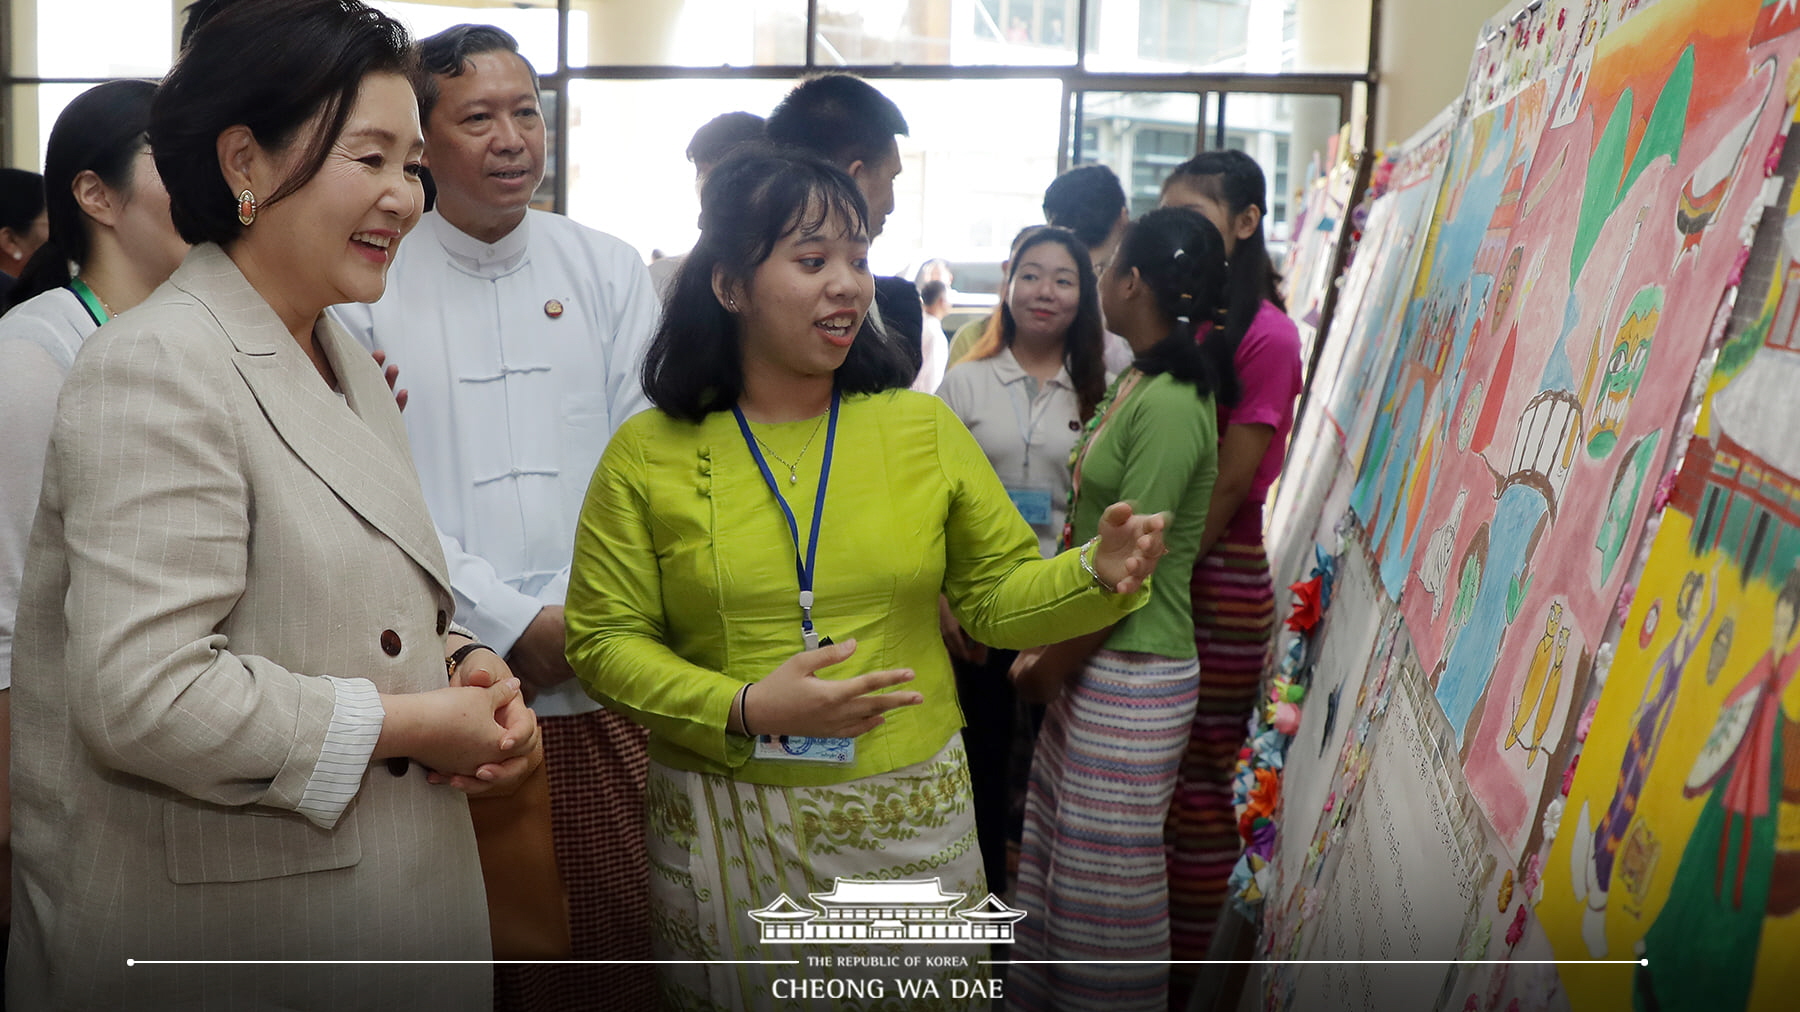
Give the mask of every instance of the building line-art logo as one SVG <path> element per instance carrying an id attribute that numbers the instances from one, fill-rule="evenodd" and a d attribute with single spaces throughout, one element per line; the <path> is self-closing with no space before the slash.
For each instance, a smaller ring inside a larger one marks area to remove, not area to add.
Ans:
<path id="1" fill-rule="evenodd" d="M 748 912 L 760 924 L 760 942 L 817 942 L 838 943 L 874 941 L 921 943 L 964 943 L 972 941 L 1006 944 L 1014 942 L 1014 924 L 1027 913 L 1010 907 L 992 893 L 963 909 L 955 909 L 969 894 L 943 892 L 940 878 L 885 881 L 838 878 L 831 891 L 808 895 L 817 909 L 805 907 L 783 893 L 765 907 Z"/>

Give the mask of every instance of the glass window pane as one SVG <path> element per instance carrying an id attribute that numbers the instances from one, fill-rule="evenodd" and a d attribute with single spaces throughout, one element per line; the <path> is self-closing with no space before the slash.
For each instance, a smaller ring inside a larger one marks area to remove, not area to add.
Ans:
<path id="1" fill-rule="evenodd" d="M 1078 0 L 967 0 L 958 3 L 941 0 L 820 0 L 816 60 L 822 66 L 910 64 L 999 65 L 1064 65 L 1073 63 L 1076 49 L 1075 18 Z"/>
<path id="2" fill-rule="evenodd" d="M 49 135 L 56 118 L 71 101 L 92 86 L 88 84 L 46 84 L 42 85 L 15 85 L 12 89 L 14 122 L 8 125 L 13 146 L 15 166 L 42 172 Z"/>
<path id="3" fill-rule="evenodd" d="M 1112 168 L 1126 187 L 1131 216 L 1135 217 L 1158 206 L 1162 181 L 1174 167 L 1194 155 L 1199 145 L 1198 129 L 1202 95 L 1188 92 L 1087 92 L 1082 95 L 1083 142 L 1077 160 L 1081 164 L 1105 164 Z"/>
<path id="4" fill-rule="evenodd" d="M 11 12 L 16 24 L 35 13 L 37 49 L 34 68 L 29 53 L 15 53 L 14 73 L 26 76 L 53 77 L 131 77 L 160 78 L 171 66 L 174 44 L 173 4 L 140 0 L 14 0 Z"/>
<path id="5" fill-rule="evenodd" d="M 1087 69 L 1108 72 L 1171 72 L 1194 71 L 1227 73 L 1358 72 L 1366 69 L 1370 0 L 1090 0 Z"/>
<path id="6" fill-rule="evenodd" d="M 871 252 L 871 264 L 879 273 L 898 274 L 937 256 L 950 260 L 956 273 L 955 288 L 966 293 L 980 290 L 979 275 L 994 275 L 1018 229 L 1042 222 L 1043 189 L 1055 178 L 1063 96 L 1060 80 L 1024 79 L 1008 81 L 875 81 L 876 86 L 896 102 L 908 119 L 910 136 L 899 139 L 904 169 L 895 182 L 896 208 Z"/>
<path id="7" fill-rule="evenodd" d="M 934 256 L 975 265 L 998 264 L 1014 231 L 1041 220 L 1042 191 L 1055 175 L 1061 84 L 1052 78 L 987 82 L 874 81 L 875 85 L 897 103 L 909 121 L 912 136 L 899 138 L 904 169 L 895 184 L 897 206 L 870 254 L 876 271 L 893 275 Z M 741 109 L 765 115 L 793 85 L 787 80 L 570 81 L 571 107 L 569 213 L 583 223 L 619 236 L 647 256 L 655 248 L 671 255 L 689 249 L 697 235 L 698 204 L 692 168 L 683 154 L 694 130 L 719 113 Z M 995 112 L 976 120 L 966 114 L 971 107 Z"/>
<path id="8" fill-rule="evenodd" d="M 573 67 L 613 65 L 723 66 L 800 65 L 805 61 L 807 0 L 686 0 L 682 3 L 661 3 L 638 0 L 571 0 L 569 22 L 569 64 Z"/>
<path id="9" fill-rule="evenodd" d="M 1266 233 L 1279 256 L 1288 236 L 1293 213 L 1299 207 L 1294 191 L 1308 179 L 1307 164 L 1317 156 L 1322 164 L 1331 138 L 1340 128 L 1340 100 L 1334 96 L 1230 92 L 1225 105 L 1226 146 L 1249 154 L 1262 166 L 1268 186 L 1269 207 L 1265 225 Z"/>
<path id="10" fill-rule="evenodd" d="M 461 0 L 454 4 L 419 3 L 406 0 L 369 0 L 370 4 L 405 24 L 415 38 L 422 39 L 459 24 L 491 24 L 512 34 L 519 42 L 521 54 L 543 75 L 557 71 L 557 6 L 555 0 Z M 571 39 L 571 59 L 574 55 L 574 43 Z"/>
<path id="11" fill-rule="evenodd" d="M 576 80 L 569 82 L 570 108 L 568 214 L 582 223 L 615 235 L 636 247 L 647 258 L 653 248 L 672 255 L 689 249 L 697 236 L 698 203 L 693 167 L 684 154 L 694 131 L 720 113 L 743 110 L 765 116 L 793 84 L 786 80 L 696 80 L 618 81 Z"/>

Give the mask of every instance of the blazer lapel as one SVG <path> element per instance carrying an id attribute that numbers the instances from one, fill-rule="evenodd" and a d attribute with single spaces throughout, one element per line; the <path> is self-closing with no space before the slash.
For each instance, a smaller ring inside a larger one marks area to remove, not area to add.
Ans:
<path id="1" fill-rule="evenodd" d="M 355 512 L 403 549 L 450 595 L 446 564 L 408 452 L 399 416 L 378 369 L 346 333 L 325 315 L 316 333 L 346 395 L 342 402 L 328 387 L 278 317 L 220 249 L 203 247 L 193 254 L 173 281 L 208 307 L 236 349 L 233 362 L 270 423 L 290 449 Z"/>

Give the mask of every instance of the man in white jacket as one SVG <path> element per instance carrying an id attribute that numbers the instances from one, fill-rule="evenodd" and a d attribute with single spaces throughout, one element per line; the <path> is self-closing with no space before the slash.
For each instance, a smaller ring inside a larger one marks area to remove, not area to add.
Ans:
<path id="1" fill-rule="evenodd" d="M 588 959 L 647 958 L 647 864 L 643 834 L 644 735 L 641 729 L 591 702 L 565 660 L 563 607 L 576 519 L 589 479 L 611 434 L 627 417 L 648 406 L 640 381 L 640 363 L 660 312 L 648 274 L 635 249 L 613 237 L 528 206 L 545 172 L 545 130 L 535 74 L 510 35 L 490 26 L 462 25 L 424 40 L 416 89 L 437 202 L 396 254 L 381 301 L 332 310 L 353 335 L 400 367 L 409 398 L 405 419 L 414 459 L 447 558 L 460 621 L 503 656 L 526 686 L 543 727 L 557 867 L 569 898 L 573 956 Z M 584 1007 L 650 1007 L 650 976 L 633 968 L 500 967 L 496 994 L 502 1007 L 529 1008 L 553 991 Z"/>

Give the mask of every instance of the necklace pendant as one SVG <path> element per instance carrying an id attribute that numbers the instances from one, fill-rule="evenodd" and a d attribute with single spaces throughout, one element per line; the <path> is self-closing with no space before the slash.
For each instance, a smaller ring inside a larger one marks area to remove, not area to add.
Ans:
<path id="1" fill-rule="evenodd" d="M 790 468 L 790 484 L 797 484 L 797 470 Z"/>

